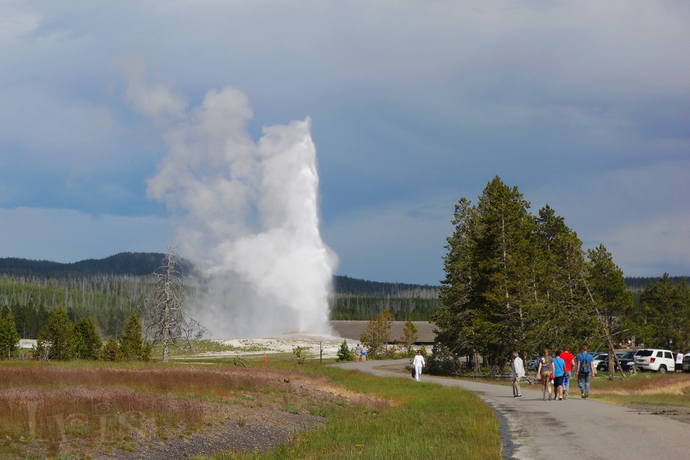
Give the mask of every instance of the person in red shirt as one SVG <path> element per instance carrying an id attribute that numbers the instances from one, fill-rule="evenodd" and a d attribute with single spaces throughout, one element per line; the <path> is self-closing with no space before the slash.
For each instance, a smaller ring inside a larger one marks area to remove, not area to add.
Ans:
<path id="1" fill-rule="evenodd" d="M 569 346 L 565 346 L 563 352 L 558 356 L 563 359 L 565 363 L 565 376 L 563 380 L 563 389 L 564 397 L 567 401 L 568 397 L 569 383 L 574 362 L 575 357 L 571 354 L 569 350 Z"/>

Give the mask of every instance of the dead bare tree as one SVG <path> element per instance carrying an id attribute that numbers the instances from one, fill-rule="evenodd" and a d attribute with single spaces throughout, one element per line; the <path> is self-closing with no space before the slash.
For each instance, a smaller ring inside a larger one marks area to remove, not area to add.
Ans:
<path id="1" fill-rule="evenodd" d="M 170 344 L 179 348 L 183 342 L 187 347 L 193 350 L 193 340 L 199 340 L 209 331 L 183 309 L 183 298 L 184 290 L 182 269 L 179 263 L 174 239 L 170 242 L 163 264 L 154 274 L 157 280 L 157 286 L 153 298 L 147 299 L 147 310 L 144 316 L 144 321 L 146 325 L 146 334 L 152 341 L 154 345 L 158 342 L 162 342 L 163 348 L 163 362 L 168 362 Z"/>

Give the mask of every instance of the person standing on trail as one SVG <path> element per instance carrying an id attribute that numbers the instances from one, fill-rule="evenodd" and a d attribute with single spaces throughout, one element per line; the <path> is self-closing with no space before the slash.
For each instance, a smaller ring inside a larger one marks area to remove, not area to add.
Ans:
<path id="1" fill-rule="evenodd" d="M 519 380 L 525 376 L 525 371 L 523 361 L 519 356 L 518 352 L 514 350 L 513 355 L 512 368 L 511 375 L 513 383 L 513 397 L 521 397 L 522 395 L 520 391 Z"/>
<path id="2" fill-rule="evenodd" d="M 420 381 L 420 377 L 422 372 L 422 368 L 425 367 L 425 362 L 424 358 L 421 354 L 421 350 L 418 350 L 417 354 L 414 358 L 412 363 L 414 367 L 415 371 L 415 379 L 416 381 Z"/>
<path id="3" fill-rule="evenodd" d="M 551 376 L 553 373 L 553 357 L 549 356 L 549 350 L 545 349 L 544 354 L 540 359 L 537 374 L 542 379 L 543 400 L 546 400 L 546 393 L 548 389 L 548 397 L 550 401 L 552 399 L 551 386 Z"/>
<path id="4" fill-rule="evenodd" d="M 358 343 L 356 347 L 355 348 L 355 360 L 356 362 L 360 362 L 361 357 L 362 353 L 362 348 L 359 343 Z"/>
<path id="5" fill-rule="evenodd" d="M 578 384 L 581 391 L 581 396 L 584 400 L 588 398 L 591 378 L 595 378 L 595 371 L 592 365 L 593 359 L 592 355 L 588 353 L 588 347 L 583 345 L 582 352 L 577 357 L 577 368 Z"/>
<path id="6" fill-rule="evenodd" d="M 560 356 L 560 350 L 556 350 L 556 356 L 554 359 L 553 365 L 554 373 L 553 371 L 554 379 L 554 400 L 563 400 L 563 382 L 565 375 L 565 362 Z"/>
<path id="7" fill-rule="evenodd" d="M 363 347 L 362 346 L 361 353 L 361 360 L 362 362 L 366 362 L 366 349 Z"/>
<path id="8" fill-rule="evenodd" d="M 573 367 L 575 363 L 575 356 L 571 354 L 569 350 L 569 346 L 566 345 L 563 352 L 559 356 L 564 360 L 565 364 L 565 375 L 563 381 L 563 387 L 564 399 L 568 400 L 569 384 Z"/>

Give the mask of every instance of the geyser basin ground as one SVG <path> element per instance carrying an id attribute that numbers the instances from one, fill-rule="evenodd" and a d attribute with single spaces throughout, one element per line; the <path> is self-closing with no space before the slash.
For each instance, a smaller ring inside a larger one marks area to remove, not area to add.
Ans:
<path id="1" fill-rule="evenodd" d="M 352 349 L 357 345 L 356 341 L 335 336 L 321 335 L 313 335 L 303 331 L 293 331 L 281 334 L 258 338 L 236 339 L 216 339 L 212 341 L 231 348 L 227 351 L 196 354 L 196 358 L 248 355 L 283 353 L 290 353 L 298 346 L 303 348 L 307 358 L 319 358 L 320 343 L 323 347 L 323 358 L 337 358 L 337 352 L 345 339 L 348 343 L 348 347 Z"/>

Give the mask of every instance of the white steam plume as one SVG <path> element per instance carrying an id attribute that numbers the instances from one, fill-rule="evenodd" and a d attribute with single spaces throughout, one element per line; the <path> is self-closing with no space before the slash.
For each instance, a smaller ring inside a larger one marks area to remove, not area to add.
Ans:
<path id="1" fill-rule="evenodd" d="M 186 213 L 185 223 L 177 230 L 180 255 L 195 261 L 208 281 L 207 291 L 196 313 L 197 318 L 217 337 L 248 337 L 285 332 L 295 329 L 316 333 L 329 333 L 327 298 L 338 257 L 321 240 L 318 216 L 318 179 L 315 148 L 310 135 L 310 119 L 263 128 L 263 135 L 256 144 L 246 131 L 246 123 L 253 115 L 246 95 L 235 89 L 227 87 L 220 91 L 212 90 L 206 95 L 202 104 L 166 130 L 164 139 L 170 151 L 159 167 L 157 174 L 148 180 L 148 193 L 153 198 L 167 202 L 170 207 Z M 183 100 L 178 96 L 163 97 L 161 87 L 156 87 L 157 97 L 139 99 L 139 105 L 148 100 L 158 104 L 160 100 Z M 137 106 L 142 113 L 152 113 L 157 109 Z M 144 84 L 138 81 L 137 92 L 145 91 Z"/>

